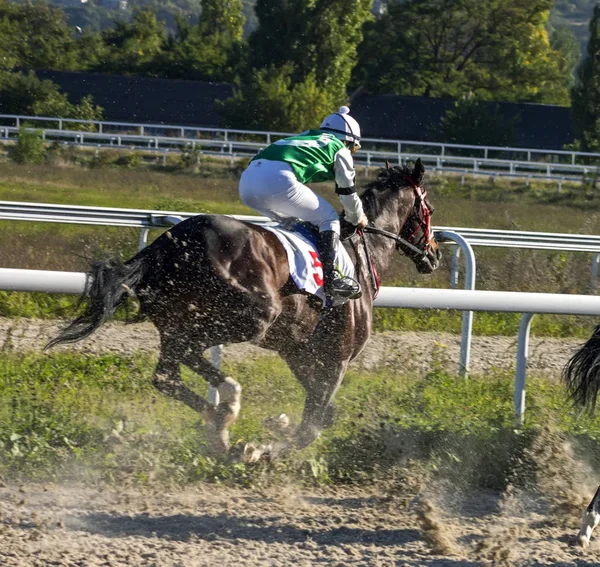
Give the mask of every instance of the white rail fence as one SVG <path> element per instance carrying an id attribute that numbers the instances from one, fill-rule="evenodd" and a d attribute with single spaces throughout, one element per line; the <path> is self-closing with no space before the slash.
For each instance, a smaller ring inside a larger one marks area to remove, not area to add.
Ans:
<path id="1" fill-rule="evenodd" d="M 516 370 L 514 394 L 514 408 L 518 423 L 523 424 L 525 415 L 526 379 L 530 325 L 534 313 L 548 313 L 564 315 L 600 315 L 600 297 L 595 296 L 510 292 L 383 287 L 375 303 L 375 307 L 429 309 L 450 309 L 476 311 L 523 312 L 519 333 L 516 363 Z M 85 291 L 87 282 L 86 274 L 73 272 L 58 272 L 34 270 L 0 269 L 0 290 L 17 291 L 67 293 L 81 294 Z"/>
<path id="2" fill-rule="evenodd" d="M 460 254 L 465 257 L 464 288 L 468 290 L 474 290 L 476 285 L 476 260 L 473 246 L 489 246 L 553 250 L 593 253 L 591 290 L 595 291 L 600 261 L 600 236 L 585 235 L 507 231 L 491 229 L 479 229 L 448 227 L 435 227 L 436 235 L 440 242 L 445 242 L 455 246 L 451 275 L 451 288 L 458 287 Z M 167 228 L 197 214 L 192 212 L 182 212 L 59 205 L 0 201 L 0 220 L 11 220 L 125 227 L 140 228 L 140 236 L 139 245 L 140 249 L 147 245 L 149 231 L 154 228 Z M 463 311 L 459 373 L 463 376 L 468 375 L 472 337 L 473 311 Z M 231 215 L 239 219 L 262 224 L 270 220 L 266 217 Z"/>
<path id="3" fill-rule="evenodd" d="M 81 120 L 52 117 L 37 117 L 17 115 L 0 115 L 0 142 L 14 142 L 22 125 L 40 129 L 46 140 L 85 147 L 124 149 L 162 154 L 164 162 L 169 152 L 180 152 L 185 149 L 198 148 L 203 154 L 224 157 L 231 159 L 249 157 L 276 139 L 290 135 L 290 133 L 196 127 L 181 125 L 149 124 Z M 557 180 L 560 189 L 563 181 L 581 181 L 583 176 L 596 175 L 600 159 L 600 154 L 569 151 L 511 147 L 483 146 L 366 138 L 363 142 L 363 149 L 357 153 L 356 162 L 366 168 L 382 166 L 387 158 L 399 164 L 419 157 L 434 170 L 490 176 L 510 176 Z M 82 127 L 91 131 L 81 131 Z"/>

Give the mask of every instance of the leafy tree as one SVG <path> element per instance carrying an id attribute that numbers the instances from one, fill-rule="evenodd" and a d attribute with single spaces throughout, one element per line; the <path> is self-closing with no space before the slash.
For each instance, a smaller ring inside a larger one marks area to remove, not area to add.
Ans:
<path id="1" fill-rule="evenodd" d="M 569 26 L 561 25 L 554 30 L 550 37 L 550 43 L 551 47 L 562 55 L 564 64 L 563 71 L 566 83 L 570 86 L 572 85 L 576 68 L 581 58 L 581 49 L 580 44 Z"/>
<path id="2" fill-rule="evenodd" d="M 249 38 L 249 72 L 242 75 L 242 85 L 230 99 L 218 105 L 225 124 L 231 126 L 296 131 L 319 125 L 320 120 L 347 97 L 347 87 L 356 58 L 356 47 L 361 40 L 363 23 L 370 17 L 371 0 L 257 0 L 256 11 L 259 27 Z"/>
<path id="3" fill-rule="evenodd" d="M 217 106 L 223 117 L 225 127 L 234 127 L 264 130 L 274 130 L 286 132 L 297 132 L 313 127 L 318 127 L 322 119 L 332 108 L 332 96 L 326 89 L 318 86 L 315 76 L 310 74 L 303 82 L 293 83 L 292 76 L 295 69 L 288 63 L 279 69 L 274 66 L 264 69 L 255 69 L 249 81 L 245 82 L 228 100 L 217 102 Z"/>
<path id="4" fill-rule="evenodd" d="M 202 10 L 198 27 L 201 34 L 207 38 L 215 35 L 224 36 L 233 41 L 238 41 L 242 39 L 244 20 L 242 13 L 242 0 L 202 0 Z"/>
<path id="5" fill-rule="evenodd" d="M 109 49 L 104 42 L 101 34 L 90 30 L 86 30 L 78 37 L 76 46 L 79 54 L 78 60 L 81 70 L 94 69 L 100 69 L 106 66 L 106 62 L 109 55 Z"/>
<path id="6" fill-rule="evenodd" d="M 94 70 L 118 74 L 129 74 L 136 73 L 155 75 L 152 64 L 156 57 L 160 54 L 166 38 L 166 33 L 163 25 L 157 21 L 155 13 L 149 10 L 143 10 L 135 12 L 131 23 L 121 21 L 117 22 L 114 29 L 105 30 L 102 35 L 106 48 L 106 57 Z"/>
<path id="7" fill-rule="evenodd" d="M 223 81 L 233 81 L 245 60 L 245 46 L 242 40 L 243 26 L 242 5 L 241 0 L 202 0 L 202 14 L 197 25 L 192 26 L 182 17 L 177 17 L 177 33 L 167 43 L 159 65 L 164 76 L 192 79 Z"/>
<path id="8" fill-rule="evenodd" d="M 0 32 L 3 46 L 0 50 L 3 56 L 8 50 L 9 55 L 0 62 L 3 68 L 19 67 L 71 70 L 77 68 L 77 55 L 71 29 L 67 26 L 64 11 L 42 2 L 20 5 L 11 4 L 5 0 L 0 0 Z"/>
<path id="9" fill-rule="evenodd" d="M 408 0 L 391 3 L 387 12 L 375 22 L 366 26 L 365 39 L 359 49 L 359 61 L 354 76 L 354 83 L 363 85 L 373 92 L 438 97 L 458 97 L 467 92 L 474 92 L 480 99 L 502 101 L 526 101 L 546 103 L 568 104 L 568 91 L 565 84 L 565 65 L 563 56 L 552 48 L 545 27 L 553 0 Z"/>
<path id="10" fill-rule="evenodd" d="M 346 99 L 346 91 L 356 59 L 356 48 L 361 41 L 363 24 L 369 19 L 372 0 L 257 0 L 255 9 L 259 24 L 258 29 L 249 37 L 250 53 L 250 63 L 253 68 L 280 67 L 288 63 L 293 66 L 292 83 L 300 83 L 313 75 L 317 85 L 328 90 L 337 105 Z"/>
<path id="11" fill-rule="evenodd" d="M 443 140 L 449 143 L 495 146 L 509 146 L 514 145 L 517 133 L 517 119 L 507 120 L 500 110 L 497 104 L 478 100 L 473 97 L 465 97 L 455 102 L 454 106 L 446 112 L 441 121 L 439 132 Z"/>
<path id="12" fill-rule="evenodd" d="M 587 48 L 587 56 L 577 74 L 576 83 L 572 90 L 572 109 L 576 130 L 578 148 L 584 151 L 600 151 L 600 6 L 596 5 L 589 26 L 590 36 Z"/>

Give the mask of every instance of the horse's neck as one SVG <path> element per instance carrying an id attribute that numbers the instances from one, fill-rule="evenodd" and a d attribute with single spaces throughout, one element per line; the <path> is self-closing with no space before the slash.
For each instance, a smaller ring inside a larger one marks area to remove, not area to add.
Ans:
<path id="1" fill-rule="evenodd" d="M 394 240 L 388 237 L 369 233 L 366 237 L 373 261 L 379 274 L 383 274 L 388 268 L 394 255 L 396 244 Z M 370 210 L 366 207 L 366 214 L 372 222 L 375 227 L 395 234 L 400 233 L 401 221 L 397 211 L 392 211 L 387 208 L 382 207 L 378 207 L 378 210 Z"/>

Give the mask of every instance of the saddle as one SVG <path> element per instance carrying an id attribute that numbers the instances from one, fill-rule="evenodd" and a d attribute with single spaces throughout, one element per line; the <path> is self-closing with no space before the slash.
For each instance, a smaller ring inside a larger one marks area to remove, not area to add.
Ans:
<path id="1" fill-rule="evenodd" d="M 307 221 L 292 217 L 280 219 L 278 222 L 281 227 L 292 232 L 296 232 L 308 239 L 317 247 L 319 236 L 319 230 L 317 226 Z M 345 220 L 345 219 L 343 210 L 340 216 L 340 240 L 343 241 L 347 240 L 357 233 L 357 227 Z"/>

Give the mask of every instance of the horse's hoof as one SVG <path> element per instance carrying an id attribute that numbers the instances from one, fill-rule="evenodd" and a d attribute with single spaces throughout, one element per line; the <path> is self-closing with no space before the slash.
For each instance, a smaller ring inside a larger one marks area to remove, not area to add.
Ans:
<path id="1" fill-rule="evenodd" d="M 287 414 L 283 413 L 278 416 L 273 416 L 265 418 L 262 423 L 264 427 L 268 429 L 271 433 L 276 434 L 286 433 L 289 428 L 290 424 L 290 420 Z"/>
<path id="2" fill-rule="evenodd" d="M 262 444 L 257 446 L 251 443 L 249 443 L 244 446 L 242 453 L 240 457 L 240 461 L 244 463 L 249 464 L 257 463 L 269 456 L 272 446 Z"/>
<path id="3" fill-rule="evenodd" d="M 574 542 L 576 546 L 578 546 L 584 549 L 588 548 L 590 544 L 590 542 L 589 538 L 584 535 L 579 535 Z"/>

